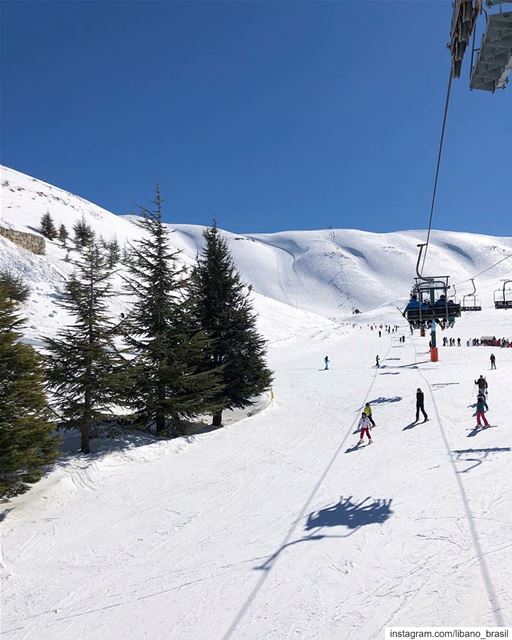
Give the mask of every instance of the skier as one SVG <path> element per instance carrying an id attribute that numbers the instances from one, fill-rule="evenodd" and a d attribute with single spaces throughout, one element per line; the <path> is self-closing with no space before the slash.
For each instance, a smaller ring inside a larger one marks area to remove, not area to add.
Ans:
<path id="1" fill-rule="evenodd" d="M 491 354 L 490 356 L 491 370 L 494 369 L 496 369 L 495 358 L 494 354 Z"/>
<path id="2" fill-rule="evenodd" d="M 379 332 L 379 338 L 380 338 L 382 334 L 381 330 L 379 330 L 378 334 Z"/>
<path id="3" fill-rule="evenodd" d="M 370 433 L 371 423 L 367 415 L 363 412 L 360 419 L 358 426 L 360 430 L 360 439 L 357 444 L 359 446 L 363 441 L 364 435 L 366 434 L 368 438 L 370 444 L 372 444 L 372 439 Z"/>
<path id="4" fill-rule="evenodd" d="M 376 426 L 372 416 L 372 409 L 369 402 L 367 402 L 363 410 L 363 414 L 369 419 L 372 425 L 372 427 Z"/>
<path id="5" fill-rule="evenodd" d="M 424 422 L 428 420 L 428 416 L 425 411 L 424 406 L 424 395 L 421 389 L 419 388 L 417 389 L 416 398 L 416 423 L 419 419 L 419 415 L 420 409 L 422 413 L 424 418 Z"/>
<path id="6" fill-rule="evenodd" d="M 482 419 L 484 424 L 484 428 L 490 426 L 485 416 L 485 412 L 488 411 L 488 406 L 485 399 L 485 395 L 479 395 L 478 397 L 476 409 L 477 426 L 482 426 L 481 421 Z"/>
<path id="7" fill-rule="evenodd" d="M 324 364 L 325 364 L 324 370 L 328 370 L 329 368 L 329 361 L 330 363 L 328 356 L 325 356 L 324 360 Z"/>
<path id="8" fill-rule="evenodd" d="M 478 390 L 479 394 L 482 393 L 483 395 L 487 395 L 488 391 L 487 392 L 488 386 L 486 379 L 481 375 L 480 376 L 477 381 L 476 379 L 474 383 L 478 386 Z"/>
<path id="9" fill-rule="evenodd" d="M 380 360 L 378 354 L 376 357 L 376 367 L 379 368 L 380 368 Z"/>

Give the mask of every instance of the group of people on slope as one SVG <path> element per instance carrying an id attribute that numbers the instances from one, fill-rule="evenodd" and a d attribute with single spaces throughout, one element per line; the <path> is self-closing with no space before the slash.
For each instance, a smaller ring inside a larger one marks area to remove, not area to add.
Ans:
<path id="1" fill-rule="evenodd" d="M 365 435 L 368 439 L 368 443 L 372 444 L 373 442 L 370 431 L 376 424 L 373 418 L 371 404 L 367 402 L 362 412 L 358 426 L 360 438 L 356 446 L 362 445 Z M 418 387 L 416 394 L 416 422 L 418 422 L 420 410 L 423 415 L 424 421 L 428 421 L 428 416 L 425 411 L 424 406 L 424 396 L 422 390 Z"/>
<path id="2" fill-rule="evenodd" d="M 490 426 L 486 418 L 485 414 L 488 410 L 487 400 L 488 388 L 488 383 L 484 377 L 481 375 L 475 382 L 478 388 L 478 393 L 476 407 L 477 426 L 485 428 Z M 368 440 L 368 444 L 372 444 L 371 430 L 376 425 L 373 418 L 371 404 L 367 402 L 363 410 L 358 424 L 359 434 L 359 439 L 357 446 L 362 444 L 366 435 Z M 429 419 L 424 407 L 424 395 L 420 387 L 416 393 L 416 413 L 415 422 L 418 422 L 420 413 L 422 414 L 425 423 Z"/>

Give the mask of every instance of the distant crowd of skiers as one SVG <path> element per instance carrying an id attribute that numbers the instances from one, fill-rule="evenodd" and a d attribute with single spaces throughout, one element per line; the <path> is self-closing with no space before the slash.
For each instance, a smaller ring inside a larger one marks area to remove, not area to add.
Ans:
<path id="1" fill-rule="evenodd" d="M 483 338 L 474 338 L 467 341 L 467 346 L 494 346 L 502 348 L 512 348 L 512 339 L 491 337 Z"/>

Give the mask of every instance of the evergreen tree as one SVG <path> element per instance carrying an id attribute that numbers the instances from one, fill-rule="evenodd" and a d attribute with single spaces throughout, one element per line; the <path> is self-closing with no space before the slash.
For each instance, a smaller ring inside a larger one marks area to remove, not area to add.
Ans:
<path id="1" fill-rule="evenodd" d="M 153 210 L 142 209 L 143 217 L 141 224 L 146 233 L 130 250 L 128 290 L 134 297 L 134 304 L 125 324 L 125 339 L 134 357 L 130 364 L 130 372 L 132 383 L 131 403 L 141 419 L 148 423 L 154 423 L 158 434 L 168 429 L 173 434 L 177 434 L 181 420 L 214 410 L 217 405 L 210 400 L 220 391 L 218 370 L 199 370 L 204 352 L 209 346 L 208 341 L 191 319 L 184 269 L 177 262 L 178 252 L 172 252 L 168 246 L 168 235 L 162 220 L 161 198 L 157 187 Z"/>
<path id="2" fill-rule="evenodd" d="M 116 238 L 106 244 L 107 254 L 107 259 L 109 268 L 112 269 L 117 265 L 121 258 L 121 251 L 118 242 Z"/>
<path id="3" fill-rule="evenodd" d="M 92 243 L 94 240 L 94 232 L 90 226 L 87 223 L 83 217 L 79 220 L 77 220 L 73 226 L 74 236 L 74 241 L 77 249 L 80 250 L 87 245 Z"/>
<path id="4" fill-rule="evenodd" d="M 16 313 L 15 302 L 8 294 L 4 286 L 0 286 L 0 497 L 9 498 L 26 490 L 43 475 L 45 466 L 55 461 L 57 454 L 57 441 L 53 434 L 53 428 L 49 420 L 49 411 L 44 391 L 42 373 L 39 357 L 33 348 L 18 341 L 20 335 L 18 331 L 22 323 Z"/>
<path id="5" fill-rule="evenodd" d="M 265 362 L 265 343 L 258 333 L 256 326 L 256 317 L 249 298 L 249 294 L 235 268 L 226 243 L 215 225 L 204 231 L 205 246 L 192 273 L 191 281 L 196 316 L 198 324 L 212 341 L 212 347 L 201 365 L 203 369 L 222 367 L 224 390 L 215 398 L 222 408 L 213 414 L 213 425 L 222 426 L 222 409 L 241 408 L 251 405 L 252 399 L 270 386 L 272 379 L 272 375 Z"/>
<path id="6" fill-rule="evenodd" d="M 95 423 L 102 419 L 117 399 L 118 387 L 119 356 L 114 343 L 114 330 L 107 313 L 107 299 L 112 295 L 109 280 L 110 275 L 103 255 L 95 244 L 91 243 L 86 245 L 80 257 L 75 263 L 76 271 L 67 283 L 65 296 L 60 304 L 67 309 L 75 323 L 61 330 L 56 338 L 45 338 L 49 354 L 46 360 L 48 385 L 53 394 L 53 403 L 63 422 L 64 427 L 79 427 L 81 432 L 81 451 L 89 454 L 91 429 Z"/>
<path id="7" fill-rule="evenodd" d="M 5 293 L 12 301 L 22 303 L 26 301 L 30 294 L 30 288 L 21 277 L 14 274 L 8 271 L 0 271 L 0 289 L 3 289 Z"/>
<path id="8" fill-rule="evenodd" d="M 66 246 L 69 235 L 67 229 L 64 224 L 61 224 L 59 228 L 58 237 L 59 241 L 64 245 L 62 246 Z"/>
<path id="9" fill-rule="evenodd" d="M 50 240 L 54 240 L 57 236 L 57 232 L 52 218 L 48 210 L 42 217 L 40 223 L 40 227 L 39 232 L 45 237 Z"/>

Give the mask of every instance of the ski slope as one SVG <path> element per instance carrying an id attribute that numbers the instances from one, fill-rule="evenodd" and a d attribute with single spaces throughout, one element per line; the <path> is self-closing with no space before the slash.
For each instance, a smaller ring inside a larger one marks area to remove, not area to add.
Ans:
<path id="1" fill-rule="evenodd" d="M 344 261 L 354 270 L 338 291 L 368 304 L 357 318 L 331 300 L 332 288 L 325 280 L 337 272 L 329 253 L 330 231 L 235 237 L 228 235 L 238 265 L 254 288 L 261 329 L 269 342 L 269 363 L 275 372 L 274 401 L 263 411 L 222 429 L 171 441 L 154 441 L 142 436 L 104 444 L 88 459 L 67 454 L 51 473 L 26 494 L 6 504 L 2 530 L 2 634 L 10 640 L 106 639 L 331 639 L 366 640 L 382 638 L 385 625 L 511 625 L 512 615 L 511 435 L 508 419 L 512 373 L 512 349 L 473 347 L 440 348 L 440 362 L 428 361 L 428 338 L 412 337 L 394 306 L 396 291 L 405 299 L 414 269 L 414 257 L 406 252 L 422 232 L 387 234 L 338 231 L 339 247 L 351 246 L 363 255 Z M 36 342 L 41 331 L 51 332 L 62 320 L 53 298 L 69 268 L 57 243 L 49 245 L 47 257 L 33 256 L 0 238 L 0 263 L 25 274 L 33 288 L 26 339 Z M 460 281 L 491 265 L 512 243 L 512 239 L 438 232 L 433 253 Z M 512 336 L 512 314 L 489 307 L 491 286 L 511 269 L 506 262 L 482 276 L 484 312 L 465 315 L 445 336 L 466 339 L 483 335 Z M 489 420 L 496 428 L 474 430 L 475 380 L 481 372 L 489 381 Z M 363 404 L 371 400 L 375 417 L 374 444 L 353 450 L 358 438 L 355 429 Z M 200 243 L 199 228 L 181 226 L 171 236 L 191 259 Z M 19 228 L 28 227 L 35 200 L 19 198 L 7 222 Z M 416 388 L 422 387 L 430 421 L 413 425 Z M 374 319 L 400 325 L 400 332 L 381 336 L 366 325 Z M 130 239 L 141 231 L 127 218 L 114 218 Z M 497 371 L 489 371 L 489 353 L 496 354 Z M 331 359 L 331 371 L 322 371 L 325 354 Z M 372 367 L 379 354 L 382 368 Z M 404 256 L 382 246 L 397 247 Z"/>

